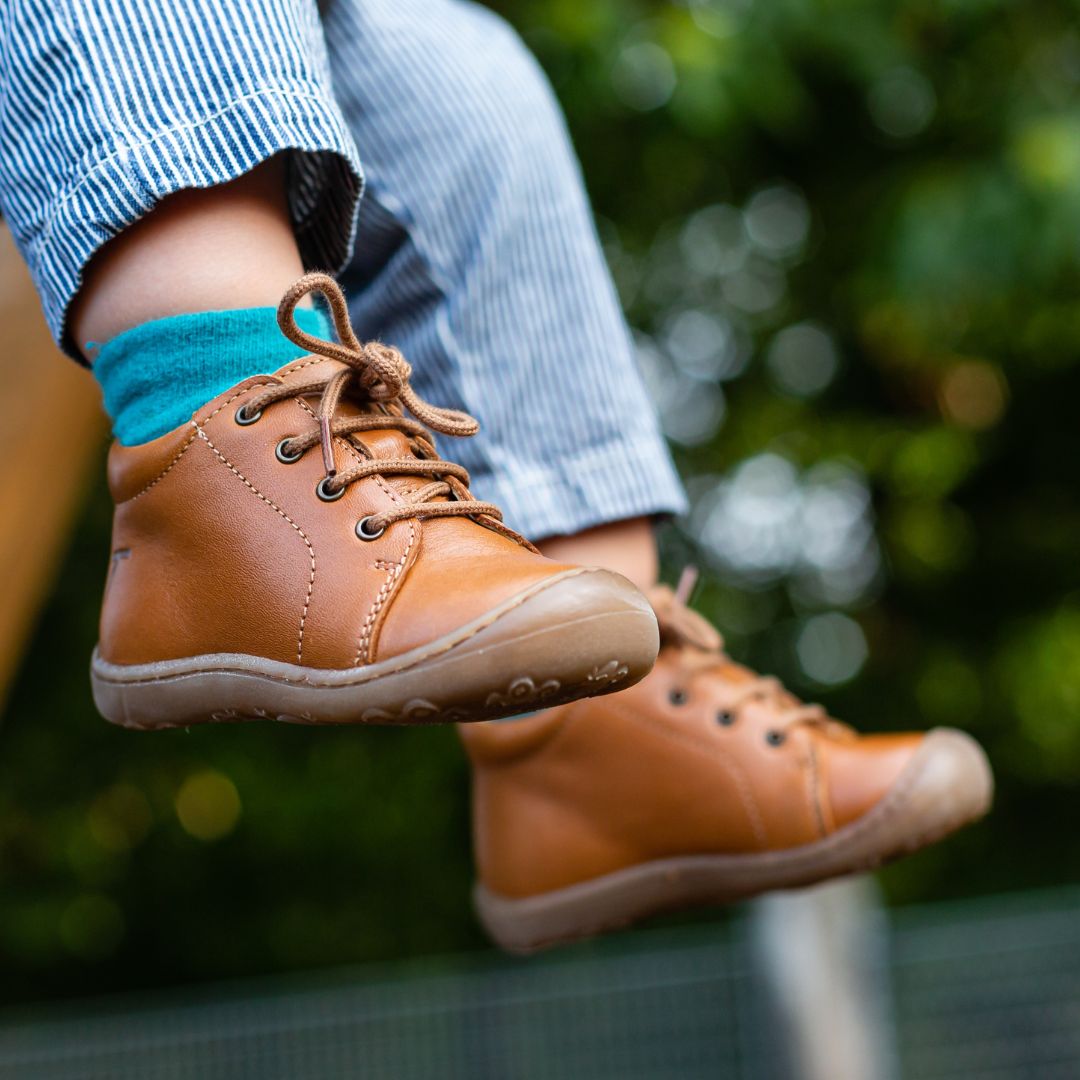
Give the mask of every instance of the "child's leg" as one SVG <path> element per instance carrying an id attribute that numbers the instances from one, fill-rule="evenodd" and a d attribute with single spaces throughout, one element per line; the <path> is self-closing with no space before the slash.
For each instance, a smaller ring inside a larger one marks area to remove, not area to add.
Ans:
<path id="1" fill-rule="evenodd" d="M 287 205 L 284 157 L 278 156 L 236 179 L 212 188 L 180 191 L 163 199 L 152 211 L 105 245 L 94 257 L 84 273 L 84 283 L 72 308 L 71 327 L 75 342 L 85 352 L 86 342 L 101 343 L 151 320 L 188 313 L 212 311 L 224 306 L 241 308 L 273 306 L 304 269 Z"/>
<path id="2" fill-rule="evenodd" d="M 542 549 L 556 559 L 609 566 L 642 585 L 652 584 L 657 557 L 646 518 L 683 509 L 684 497 L 635 362 L 632 344 L 599 244 L 578 167 L 559 108 L 536 62 L 504 21 L 482 7 L 445 0 L 368 0 L 336 4 L 327 15 L 327 38 L 338 97 L 364 156 L 368 183 L 361 211 L 361 241 L 343 278 L 360 332 L 400 344 L 414 362 L 417 383 L 432 399 L 462 405 L 481 420 L 481 435 L 453 451 L 472 472 L 475 488 L 504 506 L 509 522 L 535 540 L 554 536 Z"/>
<path id="3" fill-rule="evenodd" d="M 19 107 L 4 113 L 3 142 L 26 151 L 0 166 L 0 200 L 34 273 L 52 329 L 73 354 L 88 351 L 118 438 L 109 460 L 110 486 L 117 508 L 99 646 L 92 664 L 95 699 L 108 719 L 133 727 L 164 727 L 227 719 L 277 718 L 308 723 L 401 723 L 480 719 L 609 690 L 595 674 L 617 661 L 627 683 L 644 675 L 655 658 L 658 630 L 642 596 L 614 574 L 553 564 L 500 522 L 500 508 L 470 496 L 465 470 L 434 455 L 430 434 L 467 435 L 476 427 L 470 416 L 427 404 L 410 388 L 410 367 L 394 348 L 356 341 L 339 288 L 327 275 L 309 275 L 288 288 L 278 310 L 268 305 L 302 265 L 339 264 L 348 250 L 360 180 L 355 151 L 329 87 L 316 4 L 290 0 L 211 8 L 198 0 L 136 7 L 118 0 L 99 0 L 56 14 L 41 4 L 34 36 L 5 25 L 4 54 L 16 59 L 2 92 L 20 106 L 52 101 L 51 112 Z M 296 308 L 312 290 L 325 294 L 335 319 L 332 334 L 322 312 Z M 105 337 L 98 350 L 70 336 Z M 273 159 L 288 151 L 284 175 Z"/>
<path id="4" fill-rule="evenodd" d="M 438 0 L 367 0 L 338 6 L 331 18 L 336 85 L 367 160 L 370 198 L 361 211 L 365 238 L 348 273 L 355 315 L 366 331 L 406 343 L 426 381 L 480 413 L 486 430 L 466 453 L 481 489 L 499 494 L 513 517 L 554 558 L 612 566 L 644 585 L 656 574 L 649 515 L 679 508 L 682 499 L 630 352 L 629 339 L 604 267 L 571 151 L 547 86 L 519 42 L 497 18 L 477 7 Z M 477 895 L 483 920 L 500 944 L 529 950 L 608 927 L 666 907 L 733 898 L 860 869 L 923 845 L 985 812 L 993 788 L 985 757 L 971 739 L 956 732 L 860 737 L 722 654 L 718 633 L 668 589 L 652 589 L 662 633 L 660 658 L 652 674 L 622 693 L 540 712 L 517 723 L 461 727 L 475 767 L 475 844 L 481 881 Z M 594 680 L 620 680 L 622 666 L 615 662 L 594 672 Z"/>
<path id="5" fill-rule="evenodd" d="M 644 591 L 656 585 L 658 573 L 658 554 L 652 521 L 640 517 L 597 526 L 570 536 L 556 536 L 540 542 L 539 548 L 548 557 L 560 562 L 603 566 L 622 574 Z"/>
<path id="6" fill-rule="evenodd" d="M 5 99 L 13 104 L 0 119 L 2 144 L 17 150 L 0 157 L 0 209 L 31 269 L 51 330 L 68 352 L 77 353 L 67 317 L 92 257 L 173 194 L 227 184 L 283 153 L 288 216 L 303 265 L 335 268 L 347 260 L 361 184 L 357 152 L 332 93 L 316 4 L 303 0 L 214 6 L 198 0 L 136 5 L 110 0 L 88 0 L 69 9 L 37 0 L 0 19 L 0 41 L 8 61 L 3 74 Z M 220 209 L 200 229 L 208 257 L 197 267 L 172 263 L 174 227 L 188 209 L 211 205 L 192 193 L 102 258 L 80 313 L 88 331 L 117 329 L 124 321 L 186 307 L 197 311 L 215 290 L 222 308 L 248 303 L 246 277 L 254 263 L 273 263 L 290 242 L 266 215 L 258 215 L 258 233 L 247 232 L 253 202 L 245 196 L 211 195 Z M 116 276 L 117 289 L 102 286 L 114 259 L 136 273 Z M 245 232 L 242 242 L 229 243 L 231 220 Z"/>

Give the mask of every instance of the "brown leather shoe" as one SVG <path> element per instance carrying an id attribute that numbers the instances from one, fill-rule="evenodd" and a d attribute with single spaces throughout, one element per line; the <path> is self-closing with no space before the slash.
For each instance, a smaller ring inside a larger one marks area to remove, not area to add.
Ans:
<path id="1" fill-rule="evenodd" d="M 621 688 L 648 673 L 658 649 L 657 623 L 646 599 L 618 574 L 555 564 L 502 524 L 497 507 L 471 499 L 466 470 L 439 458 L 426 428 L 456 436 L 477 429 L 471 417 L 422 403 L 409 387 L 410 368 L 396 350 L 355 340 L 341 291 L 326 275 L 308 275 L 289 290 L 278 313 L 283 332 L 312 353 L 271 375 L 251 377 L 204 406 L 187 425 L 144 445 L 111 448 L 108 479 L 117 508 L 98 648 L 91 663 L 95 703 L 108 720 L 134 728 L 159 728 L 213 721 L 271 718 L 306 723 L 421 723 L 480 720 Z M 298 300 L 316 290 L 330 300 L 340 344 L 305 335 L 291 317 Z"/>
<path id="2" fill-rule="evenodd" d="M 632 689 L 604 699 L 553 709 L 507 724 L 482 724 L 460 731 L 474 766 L 474 838 L 480 879 L 475 895 L 480 918 L 496 942 L 512 952 L 527 952 L 608 929 L 663 910 L 733 901 L 768 890 L 798 886 L 869 868 L 928 845 L 987 812 L 994 786 L 987 759 L 973 738 L 948 728 L 921 734 L 861 736 L 724 656 L 718 633 L 665 588 L 652 596 L 661 626 L 662 648 L 654 672 Z"/>

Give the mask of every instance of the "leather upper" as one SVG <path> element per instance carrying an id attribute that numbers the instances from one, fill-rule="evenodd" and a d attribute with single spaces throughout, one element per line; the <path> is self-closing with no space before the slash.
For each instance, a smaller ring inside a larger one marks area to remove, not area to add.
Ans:
<path id="1" fill-rule="evenodd" d="M 108 461 L 109 484 L 116 506 L 111 562 L 101 620 L 100 654 L 107 662 L 133 664 L 212 653 L 243 653 L 319 668 L 350 668 L 395 656 L 471 621 L 532 584 L 567 568 L 544 558 L 494 518 L 408 518 L 391 523 L 377 540 L 364 541 L 354 531 L 359 519 L 402 504 L 404 494 L 431 482 L 418 476 L 369 476 L 351 483 L 337 501 L 323 502 L 315 492 L 326 471 L 317 445 L 291 465 L 278 460 L 274 450 L 282 440 L 308 433 L 316 423 L 314 396 L 288 398 L 268 405 L 254 423 L 239 424 L 236 411 L 264 388 L 292 380 L 300 387 L 343 369 L 341 361 L 308 355 L 272 374 L 249 379 L 211 401 L 186 425 L 140 447 L 113 446 Z M 334 452 L 342 462 L 409 457 L 411 440 L 397 430 L 377 430 L 333 438 Z M 338 408 L 346 416 L 378 407 L 347 396 Z"/>
<path id="2" fill-rule="evenodd" d="M 779 688 L 747 696 L 762 680 L 718 651 L 668 639 L 652 673 L 634 687 L 607 697 L 584 700 L 510 723 L 481 724 L 459 729 L 474 766 L 474 828 L 479 877 L 490 890 L 507 897 L 523 897 L 566 886 L 647 861 L 680 855 L 745 854 L 786 849 L 818 840 L 869 811 L 892 786 L 922 740 L 922 735 L 862 736 L 828 718 L 797 718 L 806 709 Z"/>

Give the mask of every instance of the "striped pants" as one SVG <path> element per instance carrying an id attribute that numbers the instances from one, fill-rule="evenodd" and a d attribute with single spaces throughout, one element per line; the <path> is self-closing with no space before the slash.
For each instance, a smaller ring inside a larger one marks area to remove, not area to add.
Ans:
<path id="1" fill-rule="evenodd" d="M 478 415 L 483 434 L 446 449 L 470 470 L 477 495 L 501 503 L 510 524 L 537 539 L 629 517 L 682 510 L 683 495 L 635 365 L 632 346 L 598 243 L 577 166 L 559 109 L 539 68 L 512 30 L 492 12 L 461 0 L 88 0 L 0 0 L 0 207 L 30 268 L 55 339 L 71 353 L 65 318 L 87 262 L 100 247 L 173 191 L 224 183 L 277 153 L 288 153 L 289 204 L 304 263 L 340 272 L 359 335 L 393 342 L 410 357 L 422 396 Z"/>

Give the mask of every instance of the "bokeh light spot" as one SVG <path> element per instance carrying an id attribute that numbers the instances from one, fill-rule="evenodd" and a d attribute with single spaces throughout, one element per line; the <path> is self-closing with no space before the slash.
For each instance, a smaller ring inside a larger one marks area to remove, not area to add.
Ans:
<path id="1" fill-rule="evenodd" d="M 178 819 L 186 832 L 198 839 L 208 841 L 219 839 L 233 830 L 239 817 L 241 804 L 236 787 L 227 776 L 212 770 L 206 770 L 192 775 L 185 780 L 176 797 L 175 806 Z"/>
<path id="2" fill-rule="evenodd" d="M 803 322 L 783 329 L 773 338 L 766 355 L 766 361 L 771 377 L 781 390 L 798 397 L 811 397 L 825 389 L 833 379 L 839 366 L 838 352 L 832 336 L 820 326 L 812 322 Z"/>
<path id="3" fill-rule="evenodd" d="M 749 260 L 744 268 L 726 277 L 722 287 L 722 294 L 725 300 L 735 307 L 750 314 L 762 314 L 777 306 L 786 295 L 786 276 L 776 264 L 761 258 Z"/>
<path id="4" fill-rule="evenodd" d="M 752 6 L 750 0 L 681 0 L 690 11 L 694 23 L 703 31 L 715 38 L 723 40 L 738 32 L 746 13 Z"/>
<path id="5" fill-rule="evenodd" d="M 924 499 L 945 496 L 965 480 L 978 460 L 972 436 L 967 432 L 943 426 L 907 435 L 895 451 L 891 465 L 892 483 L 897 492 Z"/>
<path id="6" fill-rule="evenodd" d="M 612 84 L 617 95 L 624 103 L 637 110 L 645 112 L 659 108 L 669 101 L 675 89 L 677 81 L 675 66 L 668 52 L 655 42 L 645 41 L 627 45 L 620 51 L 612 71 Z"/>
<path id="7" fill-rule="evenodd" d="M 645 335 L 638 335 L 636 346 L 638 363 L 650 395 L 658 410 L 664 433 L 672 440 L 686 446 L 695 446 L 706 442 L 716 434 L 725 416 L 726 404 L 722 388 L 714 382 L 686 374 L 677 367 L 666 352 L 658 348 L 653 340 Z"/>
<path id="8" fill-rule="evenodd" d="M 1013 156 L 1023 174 L 1034 186 L 1050 190 L 1064 190 L 1076 184 L 1080 173 L 1080 126 L 1074 116 L 1044 116 L 1033 119 L 1020 129 L 1013 147 Z"/>
<path id="9" fill-rule="evenodd" d="M 864 475 L 852 463 L 826 460 L 801 474 L 791 462 L 779 454 L 766 453 L 744 460 L 730 475 L 696 492 L 689 526 L 700 546 L 725 575 L 752 587 L 764 586 L 788 577 L 800 600 L 817 605 L 848 605 L 864 597 L 877 580 L 881 566 L 880 552 L 874 533 L 870 495 Z"/>
<path id="10" fill-rule="evenodd" d="M 959 362 L 944 375 L 939 390 L 939 403 L 945 417 L 960 426 L 975 430 L 984 430 L 997 424 L 1003 415 L 1006 403 L 1006 384 L 999 370 L 989 363 L 977 360 Z"/>
<path id="11" fill-rule="evenodd" d="M 683 373 L 701 379 L 728 379 L 740 374 L 746 364 L 747 350 L 743 349 L 730 322 L 722 316 L 704 310 L 693 309 L 677 312 L 665 323 L 663 339 L 666 350 Z"/>
<path id="12" fill-rule="evenodd" d="M 837 685 L 851 680 L 860 670 L 868 655 L 866 640 L 857 622 L 842 614 L 834 612 L 814 616 L 806 620 L 797 637 L 796 652 L 801 667 L 809 678 L 824 685 Z"/>
<path id="13" fill-rule="evenodd" d="M 925 76 L 911 67 L 901 66 L 886 73 L 873 83 L 868 94 L 868 105 L 871 116 L 880 130 L 891 137 L 901 139 L 911 138 L 924 130 L 933 118 L 937 103 L 933 87 Z"/>
<path id="14" fill-rule="evenodd" d="M 716 277 L 739 270 L 743 265 L 749 252 L 749 243 L 743 214 L 736 208 L 726 204 L 717 204 L 696 212 L 688 218 L 679 238 L 680 250 L 690 270 L 703 277 Z"/>
<path id="15" fill-rule="evenodd" d="M 764 188 L 751 197 L 745 208 L 746 230 L 752 242 L 766 254 L 773 257 L 788 258 L 798 255 L 802 250 L 809 234 L 810 212 L 806 201 L 801 193 L 791 187 L 778 185 Z"/>
<path id="16" fill-rule="evenodd" d="M 970 522 L 961 509 L 952 504 L 928 500 L 910 502 L 895 512 L 890 529 L 895 553 L 902 561 L 903 568 L 910 572 L 932 571 L 938 573 L 954 570 L 965 563 L 970 555 L 975 543 L 974 532 Z"/>

